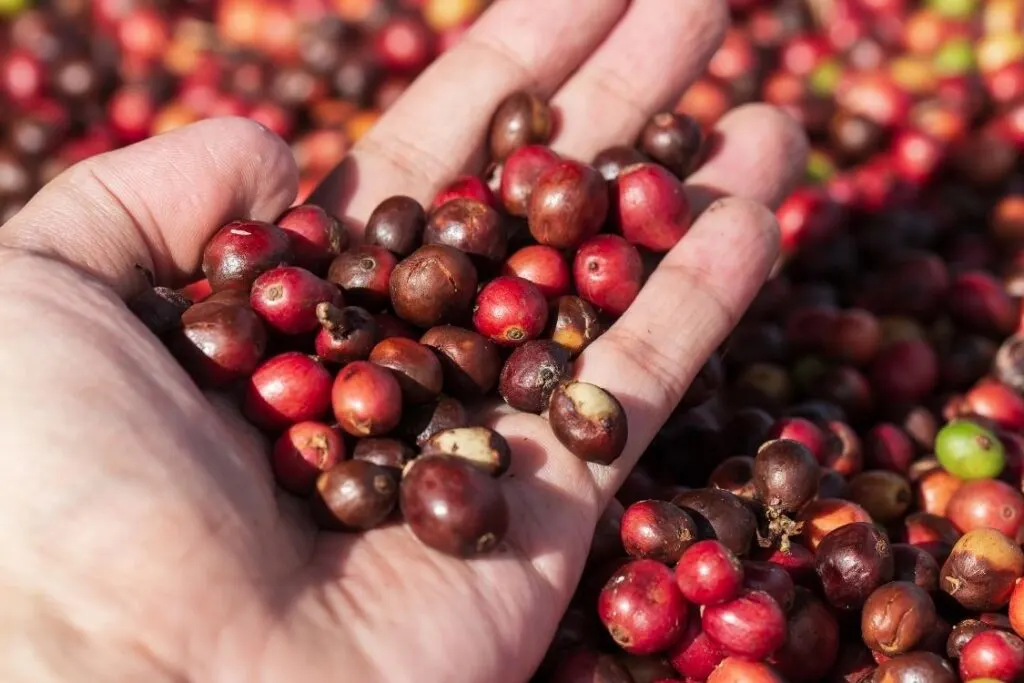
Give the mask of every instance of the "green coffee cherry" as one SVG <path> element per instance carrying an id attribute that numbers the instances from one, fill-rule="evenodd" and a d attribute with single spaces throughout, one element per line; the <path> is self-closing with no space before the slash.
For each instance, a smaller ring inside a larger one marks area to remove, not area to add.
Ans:
<path id="1" fill-rule="evenodd" d="M 28 0 L 0 0 L 0 18 L 8 17 L 12 17 L 28 8 L 32 3 Z"/>
<path id="2" fill-rule="evenodd" d="M 978 424 L 967 420 L 956 420 L 947 424 L 938 432 L 935 442 L 935 453 L 939 462 L 946 471 L 961 479 L 968 480 L 995 478 L 1001 473 L 1005 465 L 1005 455 L 1002 443 L 992 432 Z"/>

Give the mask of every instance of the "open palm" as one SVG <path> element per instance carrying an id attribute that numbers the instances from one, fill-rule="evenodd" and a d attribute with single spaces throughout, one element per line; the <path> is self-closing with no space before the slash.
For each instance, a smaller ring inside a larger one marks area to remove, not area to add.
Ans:
<path id="1" fill-rule="evenodd" d="M 266 462 L 266 444 L 243 424 L 226 397 L 204 396 L 121 302 L 145 284 L 138 265 L 174 286 L 196 272 L 204 241 L 223 223 L 238 217 L 272 220 L 294 201 L 296 171 L 284 143 L 250 121 L 227 119 L 201 123 L 83 163 L 61 176 L 0 231 L 0 560 L 0 677 L 5 681 L 114 682 L 525 681 L 538 664 L 581 572 L 596 518 L 712 350 L 720 343 L 766 276 L 776 256 L 777 230 L 766 205 L 778 201 L 799 172 L 805 144 L 797 127 L 768 107 L 747 105 L 720 122 L 716 153 L 689 181 L 693 201 L 703 212 L 686 238 L 664 259 L 629 312 L 581 357 L 579 376 L 611 390 L 627 406 L 631 437 L 624 456 L 611 467 L 586 466 L 559 446 L 539 416 L 506 413 L 495 418 L 516 452 L 512 475 L 503 481 L 514 517 L 508 539 L 495 555 L 467 562 L 426 550 L 400 525 L 357 536 L 316 533 L 299 503 L 276 491 Z M 480 171 L 484 135 L 492 109 L 509 92 L 527 88 L 551 99 L 563 121 L 554 148 L 587 161 L 603 147 L 631 142 L 649 115 L 670 105 L 701 70 L 722 37 L 728 18 L 721 0 L 587 0 L 499 0 L 459 44 L 428 70 L 316 192 L 312 200 L 360 222 L 389 194 L 408 194 L 424 201 L 456 174 Z"/>

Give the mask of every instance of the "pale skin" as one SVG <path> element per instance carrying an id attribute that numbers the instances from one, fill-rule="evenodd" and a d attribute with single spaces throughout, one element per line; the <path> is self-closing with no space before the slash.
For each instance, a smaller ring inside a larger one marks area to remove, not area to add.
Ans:
<path id="1" fill-rule="evenodd" d="M 580 576 L 596 519 L 705 360 L 740 316 L 776 261 L 778 234 L 771 210 L 799 177 L 807 144 L 796 126 L 768 106 L 741 107 L 719 122 L 717 152 L 688 182 L 701 215 L 618 323 L 583 354 L 578 377 L 607 388 L 625 403 L 631 432 L 625 454 L 611 467 L 587 466 L 562 449 L 540 417 L 496 412 L 493 423 L 513 444 L 516 462 L 504 486 L 514 517 L 508 539 L 495 556 L 466 562 L 425 549 L 400 525 L 357 536 L 317 534 L 298 502 L 276 491 L 267 466 L 265 442 L 247 428 L 224 397 L 204 396 L 121 302 L 145 284 L 136 264 L 153 272 L 160 283 L 179 286 L 197 271 L 204 242 L 223 223 L 242 216 L 271 221 L 293 202 L 298 178 L 290 153 L 281 141 L 247 120 L 206 121 L 85 162 L 56 179 L 0 231 L 0 637 L 0 679 L 7 681 L 282 683 L 332 681 L 526 681 L 538 664 Z M 588 161 L 600 148 L 632 141 L 649 115 L 669 107 L 700 72 L 722 37 L 728 18 L 720 0 L 499 0 L 461 43 L 426 72 L 312 197 L 316 203 L 361 222 L 381 199 L 402 192 L 424 201 L 456 174 L 481 171 L 481 142 L 493 107 L 509 92 L 528 87 L 549 99 L 562 112 L 563 126 L 553 146 L 561 153 Z"/>

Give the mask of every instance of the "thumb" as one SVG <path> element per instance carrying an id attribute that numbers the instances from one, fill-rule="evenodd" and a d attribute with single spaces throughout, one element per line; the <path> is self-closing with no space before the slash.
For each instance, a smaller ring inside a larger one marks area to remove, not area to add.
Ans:
<path id="1" fill-rule="evenodd" d="M 275 220 L 294 200 L 297 186 L 297 169 L 289 149 L 282 140 L 252 120 L 238 118 L 223 118 L 203 121 L 88 160 L 71 167 L 39 192 L 22 210 L 0 229 L 0 246 L 36 252 L 58 259 L 86 271 L 127 297 L 144 285 L 137 268 L 149 270 L 159 284 L 174 285 L 198 270 L 205 242 L 216 229 L 233 219 Z"/>

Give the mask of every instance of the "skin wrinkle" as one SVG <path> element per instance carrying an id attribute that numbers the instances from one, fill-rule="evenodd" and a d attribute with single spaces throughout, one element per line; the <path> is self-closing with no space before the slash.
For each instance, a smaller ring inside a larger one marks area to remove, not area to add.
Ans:
<path id="1" fill-rule="evenodd" d="M 4 277 L 0 277 L 0 289 L 5 288 L 4 283 L 12 281 L 20 283 L 27 281 L 19 278 L 20 271 L 11 265 L 11 261 L 24 263 L 37 273 L 41 265 L 63 275 L 56 283 L 76 283 L 73 288 L 78 297 L 62 297 L 63 284 L 30 294 L 16 293 L 5 300 L 15 301 L 22 305 L 32 304 L 32 298 L 46 297 L 26 310 L 47 311 L 45 317 L 36 316 L 36 322 L 46 324 L 45 320 L 65 321 L 83 317 L 83 324 L 71 326 L 95 337 L 77 348 L 89 349 L 110 347 L 123 341 L 123 331 L 114 339 L 107 339 L 107 325 L 90 323 L 84 321 L 109 321 L 124 318 L 130 327 L 141 329 L 140 324 L 126 317 L 122 302 L 110 295 L 109 291 L 82 279 L 69 269 L 40 257 L 22 255 L 20 259 L 7 258 L 8 267 L 4 271 Z M 122 508 L 128 513 L 142 501 L 130 502 L 123 492 L 136 491 L 136 482 L 115 489 L 110 486 L 94 486 L 93 482 L 108 482 L 108 477 L 115 476 L 114 482 L 127 479 L 141 483 L 150 477 L 141 474 L 140 466 L 145 460 L 121 459 L 103 471 L 95 470 L 95 477 L 81 477 L 94 471 L 86 468 L 76 479 L 81 495 L 76 496 L 69 490 L 53 501 L 57 506 L 50 515 L 33 518 L 38 522 L 45 522 L 54 525 L 73 518 L 77 524 L 86 528 L 97 510 Z M 137 378 L 143 383 L 124 387 L 114 386 L 104 391 L 98 405 L 101 406 L 112 400 L 119 404 L 122 396 L 166 391 L 168 386 L 150 385 L 153 365 L 148 359 L 143 364 L 137 354 L 123 352 L 117 359 L 117 363 L 127 367 L 124 373 L 116 372 L 108 376 Z M 227 546 L 236 545 L 239 538 L 249 537 L 255 541 L 255 548 L 263 545 L 259 522 L 254 527 L 252 518 L 232 518 L 220 514 L 207 518 L 202 535 L 202 543 L 208 543 L 210 538 L 221 538 Z M 203 550 L 199 535 L 181 536 L 182 525 L 174 524 L 174 517 L 161 514 L 160 518 L 169 528 L 162 532 L 159 524 L 151 528 L 154 541 L 165 537 L 177 539 L 179 556 L 168 566 L 173 572 L 177 566 L 190 566 L 196 557 L 202 557 Z M 44 542 L 54 534 L 38 530 L 32 536 L 40 541 L 39 557 L 44 564 L 51 567 L 64 566 L 67 573 L 67 581 L 59 580 L 54 575 L 48 585 L 80 586 L 89 584 L 91 573 L 86 570 L 79 570 L 78 565 L 58 564 L 45 559 L 49 554 L 49 548 L 61 546 Z M 106 610 L 111 617 L 125 608 L 134 611 L 143 608 L 124 605 L 120 593 L 124 585 L 119 578 L 128 567 L 114 562 L 103 575 L 108 575 L 109 586 L 104 590 L 99 583 L 94 585 L 94 591 L 99 591 L 98 597 L 106 593 Z M 89 535 L 73 535 L 72 538 L 89 543 L 100 541 L 105 545 L 117 546 L 118 536 L 100 539 Z M 66 605 L 78 604 L 72 611 L 65 610 L 70 617 L 85 608 L 87 604 L 76 601 L 69 603 L 66 594 L 55 595 L 53 599 Z M 181 469 L 180 464 L 188 461 L 168 462 L 159 478 L 166 482 L 172 481 L 168 475 Z M 274 525 L 278 523 L 271 504 L 256 503 L 253 508 L 265 511 L 267 519 Z M 181 507 L 181 516 L 192 519 L 197 511 L 203 511 L 203 505 Z M 95 557 L 119 557 L 116 552 L 89 552 L 86 562 L 91 563 Z M 9 338 L 7 351 L 18 353 L 18 337 Z M 177 422 L 189 423 L 204 419 L 201 415 L 177 418 Z M 129 423 L 119 425 L 119 433 L 131 433 L 137 430 Z M 247 566 L 264 572 L 272 566 L 265 563 L 255 563 Z M 122 409 L 115 411 L 128 416 L 135 414 L 127 403 Z M 245 575 L 232 572 L 238 578 L 230 579 L 229 585 L 235 584 Z M 177 662 L 184 661 L 182 657 L 168 654 L 169 660 Z M 216 580 L 208 580 L 204 587 L 209 588 L 218 585 Z M 96 438 L 103 440 L 116 437 L 98 434 Z M 160 659 L 160 655 L 153 651 L 149 659 Z M 148 472 L 158 462 L 145 464 Z M 126 509 L 118 500 L 123 500 L 132 507 Z M 175 367 L 168 357 L 166 362 L 171 368 Z M 126 514 L 128 519 L 138 518 L 133 514 Z M 18 560 L 25 561 L 25 554 L 20 554 Z M 140 644 L 138 649 L 147 649 L 148 645 Z M 211 443 L 205 450 L 219 446 Z M 8 365 L 8 367 L 20 368 L 24 365 Z M 80 511 L 93 513 L 85 517 Z M 231 590 L 237 592 L 239 586 L 233 586 Z M 196 392 L 193 387 L 186 393 Z M 147 514 L 152 515 L 153 510 L 147 510 Z M 153 500 L 147 504 L 151 509 Z M 62 506 L 67 512 L 61 513 Z M 84 624 L 81 629 L 88 630 Z"/>
<path id="2" fill-rule="evenodd" d="M 159 255 L 168 253 L 168 245 L 162 234 L 158 231 L 147 230 L 144 225 L 157 225 L 152 212 L 145 201 L 139 202 L 130 187 L 118 182 L 118 191 L 114 189 L 113 181 L 103 177 L 104 166 L 86 163 L 78 167 L 83 177 L 78 189 L 83 198 L 92 199 L 94 195 L 93 189 L 98 189 L 102 194 L 102 199 L 96 202 L 96 207 L 101 207 L 108 203 L 129 219 L 127 223 L 142 246 L 145 262 L 140 264 L 154 275 L 155 281 L 164 282 L 169 281 L 170 267 Z M 121 194 L 133 194 L 135 208 L 130 207 Z M 125 249 L 125 253 L 139 253 L 137 249 Z M 140 281 L 139 290 L 145 284 Z"/>

